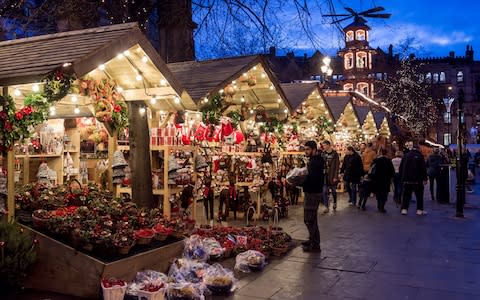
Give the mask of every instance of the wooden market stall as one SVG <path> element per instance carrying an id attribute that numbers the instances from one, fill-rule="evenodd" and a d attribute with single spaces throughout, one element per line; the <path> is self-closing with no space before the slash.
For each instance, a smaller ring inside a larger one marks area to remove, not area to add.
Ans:
<path id="1" fill-rule="evenodd" d="M 50 129 L 37 133 L 42 136 L 33 144 L 33 139 L 26 147 L 13 145 L 9 148 L 7 161 L 8 177 L 8 213 L 10 219 L 15 217 L 14 188 L 15 180 L 21 185 L 35 180 L 34 173 L 41 174 L 38 162 L 46 168 L 45 178 L 59 185 L 70 178 L 79 179 L 83 168 L 95 171 L 99 164 L 89 162 L 89 157 L 83 157 L 82 138 L 80 117 L 96 116 L 97 122 L 103 123 L 108 135 L 97 134 L 108 141 L 108 148 L 102 151 L 95 146 L 95 150 L 108 152 L 108 189 L 114 189 L 112 179 L 115 174 L 112 170 L 117 150 L 128 151 L 131 171 L 132 199 L 142 206 L 153 207 L 152 194 L 156 193 L 163 196 L 163 214 L 169 217 L 170 209 L 168 185 L 152 190 L 151 169 L 160 169 L 164 182 L 168 182 L 168 169 L 161 164 L 163 148 L 150 148 L 149 137 L 150 128 L 159 127 L 163 120 L 162 115 L 171 114 L 179 110 L 196 110 L 196 104 L 174 77 L 153 47 L 135 23 L 129 23 L 0 42 L 0 84 L 3 88 L 2 106 L 5 111 L 10 96 L 21 115 L 14 115 L 18 121 L 42 106 L 50 120 L 42 127 Z M 64 244 L 39 234 L 37 238 L 43 240 L 35 277 L 26 286 L 86 297 L 97 295 L 100 289 L 99 280 L 102 276 L 119 276 L 125 261 L 108 262 L 108 267 L 89 255 L 84 255 Z M 135 268 L 154 267 L 146 257 L 153 254 L 149 251 L 129 258 L 130 272 L 127 277 L 133 278 Z M 160 259 L 166 261 L 179 254 L 183 246 L 182 242 L 174 242 Z M 81 281 L 69 282 L 75 276 L 65 275 L 73 271 L 65 266 L 75 266 Z M 116 140 L 120 132 L 127 145 L 119 146 Z M 118 131 L 129 119 L 129 131 Z M 68 252 L 68 261 L 52 258 L 61 257 Z M 22 176 L 15 177 L 16 172 L 23 172 Z M 86 176 L 89 180 L 96 181 L 95 177 Z M 165 264 L 158 267 L 165 272 Z M 89 277 L 83 277 L 83 273 L 89 273 Z M 57 134 L 56 128 L 62 128 Z M 70 168 L 67 174 L 67 163 Z M 158 165 L 152 166 L 151 161 Z"/>
<path id="2" fill-rule="evenodd" d="M 326 101 L 334 117 L 335 127 L 333 142 L 337 151 L 343 153 L 350 142 L 351 143 L 358 141 L 361 135 L 361 124 L 358 116 L 353 104 L 350 93 L 345 91 L 328 91 L 325 95 Z"/>
<path id="3" fill-rule="evenodd" d="M 213 170 L 214 184 L 218 193 L 225 187 L 233 175 L 237 188 L 246 188 L 255 193 L 256 204 L 255 208 L 257 217 L 260 209 L 260 203 L 262 190 L 265 183 L 256 172 L 260 170 L 243 172 L 245 164 L 253 164 L 260 165 L 263 145 L 276 144 L 272 124 L 285 123 L 292 110 L 275 76 L 262 56 L 246 56 L 202 61 L 191 61 L 167 64 L 169 68 L 198 106 L 198 110 L 203 112 L 203 120 L 193 122 L 189 128 L 195 128 L 197 141 L 204 145 L 198 150 L 205 153 L 212 153 L 206 158 L 213 162 L 218 157 L 222 160 L 233 161 L 229 169 L 225 172 Z M 220 138 L 209 139 L 204 137 L 201 131 L 203 127 L 211 135 L 215 130 L 222 131 Z M 235 126 L 234 131 L 228 130 L 233 119 L 239 124 Z M 268 177 L 273 176 L 274 169 L 263 170 Z M 234 133 L 236 141 L 226 138 Z M 202 180 L 198 180 L 198 184 L 202 185 Z M 210 175 L 203 172 L 204 177 Z M 211 116 L 205 119 L 205 115 Z M 271 131 L 265 128 L 272 128 Z"/>
<path id="4" fill-rule="evenodd" d="M 376 136 L 377 136 L 378 132 L 376 124 L 373 115 L 370 105 L 361 106 L 357 105 L 354 105 L 354 108 L 359 118 L 359 122 L 361 123 L 362 132 L 361 133 L 361 138 L 365 141 L 369 141 Z"/>

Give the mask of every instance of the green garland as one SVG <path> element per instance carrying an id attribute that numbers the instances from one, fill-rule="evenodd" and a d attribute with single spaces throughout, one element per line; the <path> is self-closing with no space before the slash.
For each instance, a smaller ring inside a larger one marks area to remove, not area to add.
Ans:
<path id="1" fill-rule="evenodd" d="M 208 104 L 204 105 L 201 109 L 203 122 L 206 124 L 218 125 L 222 116 L 222 114 L 224 107 L 224 101 L 222 96 L 218 94 L 217 94 L 210 98 Z"/>
<path id="2" fill-rule="evenodd" d="M 331 134 L 334 132 L 334 126 L 333 122 L 329 120 L 325 117 L 323 116 L 319 116 L 315 121 L 315 125 L 317 129 L 318 133 L 328 132 L 326 133 Z"/>

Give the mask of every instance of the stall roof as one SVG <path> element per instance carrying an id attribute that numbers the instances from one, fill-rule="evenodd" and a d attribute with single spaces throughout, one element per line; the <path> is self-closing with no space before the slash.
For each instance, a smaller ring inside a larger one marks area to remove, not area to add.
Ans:
<path id="1" fill-rule="evenodd" d="M 317 87 L 317 83 L 282 83 L 281 86 L 292 109 L 296 109 L 305 101 L 306 101 L 309 96 Z"/>
<path id="2" fill-rule="evenodd" d="M 385 117 L 385 113 L 383 112 L 373 112 L 373 115 L 377 129 L 380 129 L 383 121 Z"/>
<path id="3" fill-rule="evenodd" d="M 255 76 L 257 83 L 251 86 L 251 90 L 255 91 L 250 95 L 255 98 L 256 104 L 272 103 L 278 103 L 277 99 L 280 98 L 284 104 L 291 112 L 291 108 L 282 89 L 277 79 L 263 57 L 258 56 L 249 56 L 225 58 L 203 61 L 191 61 L 167 64 L 174 75 L 182 84 L 195 103 L 199 104 L 203 98 L 211 96 L 240 78 L 244 74 L 248 73 Z"/>
<path id="4" fill-rule="evenodd" d="M 0 85 L 4 86 L 29 83 L 41 80 L 47 74 L 60 67 L 70 68 L 79 77 L 83 76 L 96 68 L 100 65 L 114 58 L 120 53 L 138 44 L 175 91 L 180 95 L 183 90 L 174 78 L 172 74 L 157 52 L 140 30 L 137 23 L 121 24 L 45 35 L 28 38 L 0 42 Z"/>
<path id="5" fill-rule="evenodd" d="M 354 105 L 354 108 L 356 112 L 359 119 L 359 121 L 362 125 L 364 123 L 368 114 L 371 110 L 369 106 L 366 106 Z"/>
<path id="6" fill-rule="evenodd" d="M 351 102 L 351 98 L 350 94 L 347 92 L 345 93 L 330 93 L 324 94 L 324 98 L 332 113 L 334 118 L 334 121 L 337 122 L 344 111 L 348 103 Z"/>

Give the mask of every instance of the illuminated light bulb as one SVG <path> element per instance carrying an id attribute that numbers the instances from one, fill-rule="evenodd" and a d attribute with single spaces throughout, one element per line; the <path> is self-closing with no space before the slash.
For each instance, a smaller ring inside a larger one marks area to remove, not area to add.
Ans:
<path id="1" fill-rule="evenodd" d="M 77 105 L 74 109 L 74 113 L 77 114 L 81 113 L 80 112 L 80 109 Z"/>
<path id="2" fill-rule="evenodd" d="M 66 67 L 73 65 L 71 64 L 73 63 L 68 62 L 65 63 L 61 66 Z"/>
<path id="3" fill-rule="evenodd" d="M 281 103 L 281 98 L 278 98 L 277 101 L 279 103 Z"/>
<path id="4" fill-rule="evenodd" d="M 125 50 L 123 53 L 123 55 L 127 56 L 130 55 L 130 51 L 129 50 Z"/>
<path id="5" fill-rule="evenodd" d="M 120 59 L 124 58 L 124 54 L 123 53 L 119 53 L 117 56 L 118 59 Z"/>
<path id="6" fill-rule="evenodd" d="M 54 110 L 50 110 L 49 115 L 51 116 L 55 116 L 56 115 L 56 111 Z"/>
<path id="7" fill-rule="evenodd" d="M 324 104 L 322 103 L 319 105 L 322 107 L 324 107 Z"/>
<path id="8" fill-rule="evenodd" d="M 269 87 L 270 90 L 273 90 L 274 88 L 273 84 L 272 86 L 271 84 Z"/>
<path id="9" fill-rule="evenodd" d="M 245 97 L 243 95 L 240 100 L 242 101 L 240 102 L 245 102 Z"/>
<path id="10" fill-rule="evenodd" d="M 254 110 L 252 108 L 250 111 L 250 114 L 253 114 L 254 112 Z"/>
<path id="11" fill-rule="evenodd" d="M 155 96 L 153 96 L 150 101 L 151 104 L 156 104 L 157 100 Z"/>
<path id="12" fill-rule="evenodd" d="M 231 82 L 234 86 L 236 83 L 236 81 L 234 80 Z"/>
<path id="13" fill-rule="evenodd" d="M 124 90 L 123 89 L 121 86 L 117 86 L 116 89 L 117 92 L 120 93 Z"/>
<path id="14" fill-rule="evenodd" d="M 233 85 L 234 89 L 238 89 L 238 87 L 235 83 L 235 85 Z"/>
<path id="15" fill-rule="evenodd" d="M 146 55 L 142 57 L 142 61 L 143 63 L 147 63 L 148 62 L 148 58 Z"/>
<path id="16" fill-rule="evenodd" d="M 205 103 L 209 103 L 207 102 L 209 101 L 207 97 L 205 97 L 204 100 Z"/>
<path id="17" fill-rule="evenodd" d="M 288 113 L 288 109 L 284 109 L 284 113 L 287 114 Z"/>
<path id="18" fill-rule="evenodd" d="M 38 84 L 34 84 L 32 87 L 32 91 L 34 92 L 38 92 L 39 90 L 40 89 Z"/>
<path id="19" fill-rule="evenodd" d="M 243 73 L 243 76 L 248 76 L 248 74 L 247 73 Z"/>
<path id="20" fill-rule="evenodd" d="M 222 89 L 220 89 L 219 92 L 221 94 L 223 94 L 224 90 Z"/>
<path id="21" fill-rule="evenodd" d="M 77 96 L 73 95 L 71 98 L 71 101 L 74 103 L 78 101 L 78 100 Z"/>
<path id="22" fill-rule="evenodd" d="M 317 95 L 316 98 L 319 99 L 320 97 L 320 95 Z"/>
<path id="23" fill-rule="evenodd" d="M 14 91 L 14 95 L 16 96 L 20 96 L 21 94 L 21 92 L 17 87 Z"/>
<path id="24" fill-rule="evenodd" d="M 137 74 L 136 76 L 136 80 L 139 81 L 141 81 L 143 78 L 141 74 Z"/>
<path id="25" fill-rule="evenodd" d="M 257 70 L 257 67 L 255 66 L 254 65 L 253 70 Z"/>
<path id="26" fill-rule="evenodd" d="M 178 96 L 174 98 L 174 102 L 177 104 L 181 103 L 180 102 L 180 98 Z"/>
<path id="27" fill-rule="evenodd" d="M 146 111 L 146 108 L 142 106 L 142 107 L 139 108 L 139 111 L 140 115 L 144 115 Z"/>
<path id="28" fill-rule="evenodd" d="M 56 108 L 54 106 L 50 106 L 49 109 L 50 112 L 55 111 L 56 111 Z"/>
<path id="29" fill-rule="evenodd" d="M 264 73 L 262 73 L 261 76 L 262 78 L 266 78 L 266 74 Z"/>
<path id="30" fill-rule="evenodd" d="M 160 85 L 162 86 L 166 86 L 167 85 L 167 81 L 165 79 L 161 79 L 160 81 Z"/>
<path id="31" fill-rule="evenodd" d="M 99 69 L 103 71 L 104 69 L 105 71 L 105 65 L 104 64 L 100 64 L 98 67 Z"/>

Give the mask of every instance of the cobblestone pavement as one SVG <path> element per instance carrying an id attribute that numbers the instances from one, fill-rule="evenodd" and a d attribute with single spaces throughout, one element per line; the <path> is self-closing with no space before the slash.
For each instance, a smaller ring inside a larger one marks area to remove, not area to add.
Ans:
<path id="1" fill-rule="evenodd" d="M 272 260 L 263 271 L 249 274 L 240 278 L 238 290 L 228 297 L 215 297 L 215 299 L 324 299 L 332 300 L 343 299 L 407 299 L 411 300 L 470 299 L 480 299 L 480 186 L 475 186 L 475 194 L 467 194 L 467 204 L 464 219 L 454 219 L 455 209 L 453 204 L 442 205 L 431 202 L 427 190 L 425 204 L 428 216 L 415 216 L 415 202 L 412 203 L 407 216 L 400 215 L 399 210 L 390 199 L 386 206 L 387 214 L 377 213 L 374 197 L 369 199 L 367 211 L 361 211 L 352 206 L 348 206 L 345 194 L 340 194 L 337 212 L 324 215 L 319 211 L 319 224 L 321 235 L 322 253 L 304 253 L 299 246 L 289 252 L 286 257 Z M 280 225 L 296 239 L 303 240 L 308 236 L 304 225 L 301 206 L 292 206 L 287 219 L 282 219 Z M 45 293 L 31 293 L 23 293 L 19 299 L 35 300 L 40 299 L 60 300 L 77 298 Z"/>

